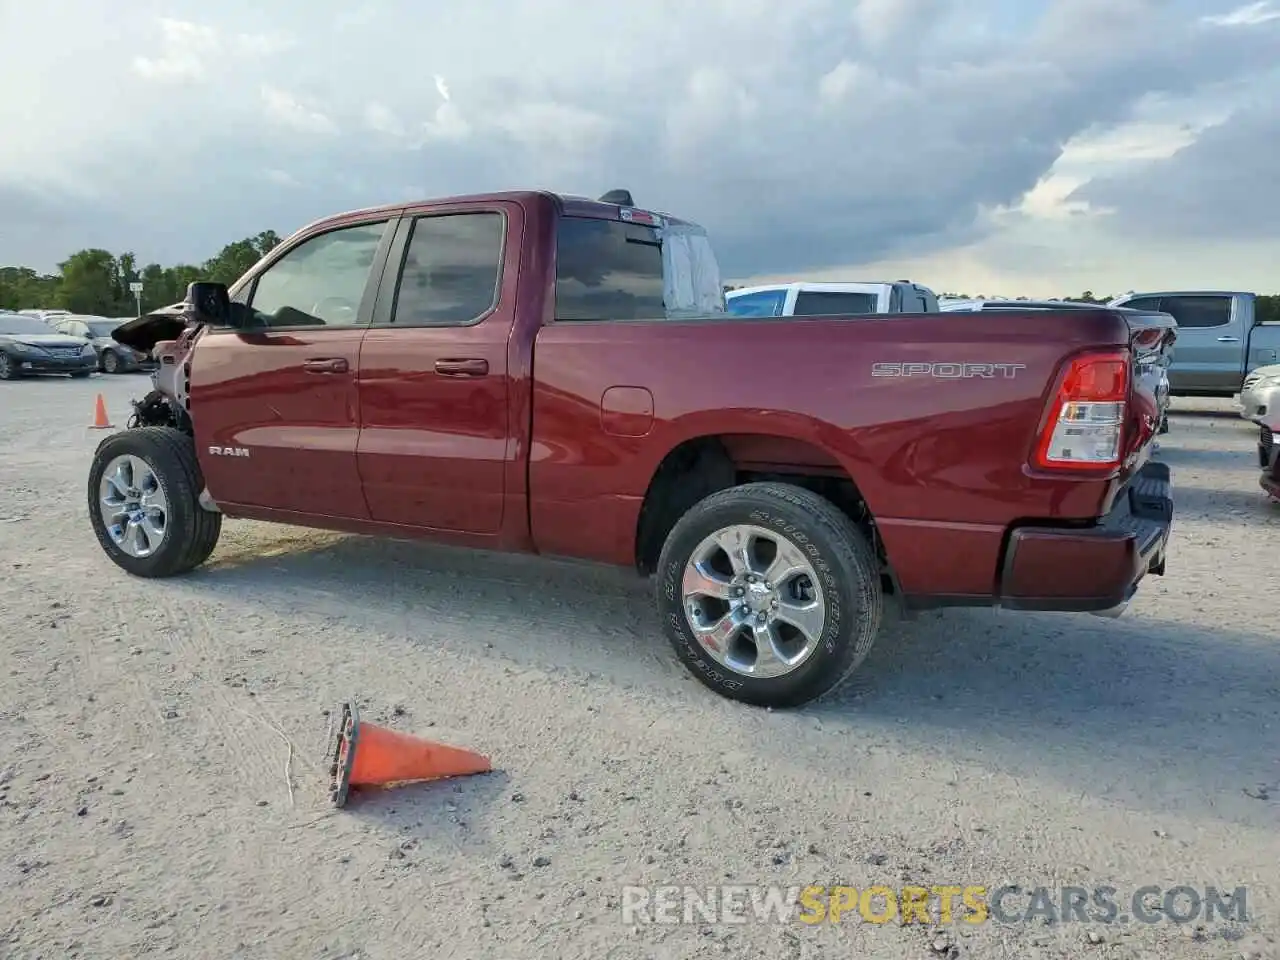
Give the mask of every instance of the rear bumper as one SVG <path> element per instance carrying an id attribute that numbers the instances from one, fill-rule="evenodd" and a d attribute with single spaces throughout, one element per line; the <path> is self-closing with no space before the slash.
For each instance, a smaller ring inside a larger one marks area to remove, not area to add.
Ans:
<path id="1" fill-rule="evenodd" d="M 1002 565 L 998 604 L 1009 609 L 1098 613 L 1104 615 L 1118 615 L 1133 597 L 1146 574 L 1163 575 L 1165 567 L 1165 554 L 1173 517 L 1172 485 L 1168 465 L 1151 461 L 1142 468 L 1108 515 L 1094 527 L 1074 528 L 1026 526 L 1012 529 Z"/>
<path id="2" fill-rule="evenodd" d="M 1265 427 L 1259 445 L 1259 460 L 1263 470 L 1260 479 L 1260 486 L 1273 498 L 1280 500 L 1280 444 L 1277 444 L 1275 433 Z"/>

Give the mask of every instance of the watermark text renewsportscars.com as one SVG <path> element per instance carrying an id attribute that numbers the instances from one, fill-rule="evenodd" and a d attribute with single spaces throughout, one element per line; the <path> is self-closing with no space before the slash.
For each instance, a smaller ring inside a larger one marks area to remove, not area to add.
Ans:
<path id="1" fill-rule="evenodd" d="M 861 888 L 841 885 L 779 886 L 775 885 L 663 886 L 630 886 L 622 888 L 621 907 L 624 924 L 769 923 L 832 924 L 846 922 L 921 924 L 1103 923 L 1180 924 L 1218 920 L 1247 922 L 1247 888 L 1240 885 L 1229 891 L 1210 885 L 1142 886 L 1125 893 L 1113 887 L 1045 886 L 956 884 L 952 885 L 873 885 Z"/>

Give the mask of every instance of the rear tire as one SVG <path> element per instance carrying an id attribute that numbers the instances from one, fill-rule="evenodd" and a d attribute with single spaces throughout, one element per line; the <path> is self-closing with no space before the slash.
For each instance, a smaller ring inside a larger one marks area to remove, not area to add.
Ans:
<path id="1" fill-rule="evenodd" d="M 105 438 L 95 451 L 88 479 L 87 494 L 91 525 L 101 547 L 111 560 L 132 575 L 149 578 L 165 578 L 186 573 L 205 562 L 218 544 L 222 514 L 203 509 L 198 502 L 204 483 L 191 436 L 169 427 L 145 427 L 118 432 Z M 108 467 L 114 472 L 119 464 L 140 462 L 149 471 L 160 496 L 155 499 L 163 504 L 162 519 L 152 525 L 163 529 L 145 555 L 138 555 L 121 544 L 121 524 L 109 524 L 106 513 L 122 513 L 125 508 L 103 507 L 115 488 L 108 477 Z"/>
<path id="2" fill-rule="evenodd" d="M 806 704 L 836 689 L 868 657 L 884 613 L 880 565 L 867 539 L 844 513 L 823 497 L 791 484 L 767 482 L 743 485 L 712 494 L 690 509 L 675 525 L 662 550 L 657 574 L 656 600 L 665 631 L 679 658 L 701 683 L 725 697 L 758 706 L 789 708 Z M 786 597 L 776 614 L 784 581 L 772 584 L 748 572 L 745 598 L 737 575 L 729 572 L 724 559 L 702 560 L 720 537 L 747 537 L 749 554 L 763 559 L 733 567 L 754 570 L 770 567 L 769 541 L 775 545 L 774 557 L 795 557 L 784 566 L 808 569 L 796 579 L 801 583 L 816 574 L 817 589 Z M 762 659 L 756 623 L 767 623 L 769 637 L 777 626 L 789 635 L 783 645 L 770 645 L 772 657 Z M 820 608 L 807 632 L 793 631 L 795 603 Z M 702 601 L 716 596 L 722 590 L 728 599 Z M 710 582 L 712 593 L 698 592 Z M 728 623 L 721 633 L 708 632 Z M 754 661 L 744 668 L 748 655 Z"/>

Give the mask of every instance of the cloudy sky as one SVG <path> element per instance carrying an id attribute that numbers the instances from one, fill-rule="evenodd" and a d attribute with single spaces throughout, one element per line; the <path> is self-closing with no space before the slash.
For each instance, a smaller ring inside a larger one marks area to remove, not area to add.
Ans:
<path id="1" fill-rule="evenodd" d="M 104 5 L 96 0 L 0 1 L 0 261 L 48 269 L 74 248 L 100 246 L 167 263 L 204 260 L 227 241 L 270 228 L 286 234 L 311 218 L 349 207 L 445 194 L 527 186 L 592 194 L 625 185 L 642 204 L 700 221 L 711 231 L 728 278 L 916 279 L 939 290 L 1036 295 L 1194 285 L 1280 292 L 1280 0 L 684 0 L 476 0 L 472 6 L 440 0 L 226 0 L 219 4 L 156 0 Z"/>

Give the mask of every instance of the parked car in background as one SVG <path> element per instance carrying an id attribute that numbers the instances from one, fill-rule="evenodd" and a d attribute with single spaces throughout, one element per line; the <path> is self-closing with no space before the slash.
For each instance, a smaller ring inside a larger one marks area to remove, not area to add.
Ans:
<path id="1" fill-rule="evenodd" d="M 0 380 L 14 380 L 26 375 L 59 373 L 78 378 L 87 377 L 97 369 L 97 355 L 92 346 L 83 339 L 56 333 L 41 321 L 32 317 L 15 314 L 0 316 Z"/>
<path id="2" fill-rule="evenodd" d="M 1076 309 L 1098 309 L 1102 304 L 1077 301 L 1060 301 L 1050 300 L 1044 301 L 1009 299 L 978 299 L 952 299 L 941 302 L 939 308 L 941 312 L 979 312 L 999 310 L 1053 310 Z"/>
<path id="3" fill-rule="evenodd" d="M 1257 421 L 1280 410 L 1280 363 L 1257 367 L 1245 377 L 1240 393 L 1234 398 L 1241 416 L 1246 420 Z"/>
<path id="4" fill-rule="evenodd" d="M 1280 361 L 1280 323 L 1259 323 L 1256 308 L 1256 294 L 1245 292 L 1209 291 L 1172 291 L 1164 292 L 1130 293 L 1109 302 L 1111 306 L 1168 313 L 1175 317 L 1180 331 L 1170 370 L 1171 393 L 1180 396 L 1232 397 L 1242 392 L 1244 377 L 1255 368 Z"/>
<path id="5" fill-rule="evenodd" d="M 833 688 L 864 662 L 879 631 L 886 596 L 907 610 L 959 605 L 1117 614 L 1147 575 L 1162 575 L 1173 509 L 1168 466 L 1150 459 L 1158 417 L 1151 365 L 1168 344 L 1122 310 L 1042 312 L 1032 335 L 1019 315 L 822 316 L 727 322 L 719 269 L 704 230 L 664 214 L 635 208 L 625 190 L 596 201 L 530 190 L 367 209 L 317 221 L 281 243 L 233 285 L 193 283 L 182 310 L 152 313 L 115 331 L 114 339 L 154 353 L 162 363 L 129 428 L 108 436 L 95 451 L 85 488 L 92 531 L 111 561 L 135 576 L 167 577 L 193 570 L 212 555 L 225 517 L 250 518 L 609 563 L 654 575 L 655 619 L 692 675 L 720 694 L 759 705 L 796 707 Z"/>
<path id="6" fill-rule="evenodd" d="M 53 327 L 57 332 L 76 337 L 87 339 L 96 351 L 99 370 L 110 375 L 133 371 L 155 369 L 155 363 L 147 354 L 119 343 L 111 338 L 112 331 L 135 317 L 110 319 L 104 317 L 71 315 L 54 321 Z"/>
<path id="7" fill-rule="evenodd" d="M 69 311 L 58 309 L 29 308 L 18 311 L 20 314 L 34 318 L 39 320 L 47 325 L 50 325 L 57 320 L 70 315 Z"/>
<path id="8" fill-rule="evenodd" d="M 760 285 L 732 290 L 726 294 L 726 306 L 730 315 L 744 317 L 769 317 L 855 315 L 938 312 L 938 299 L 932 290 L 909 281 L 885 282 L 800 282 Z"/>

